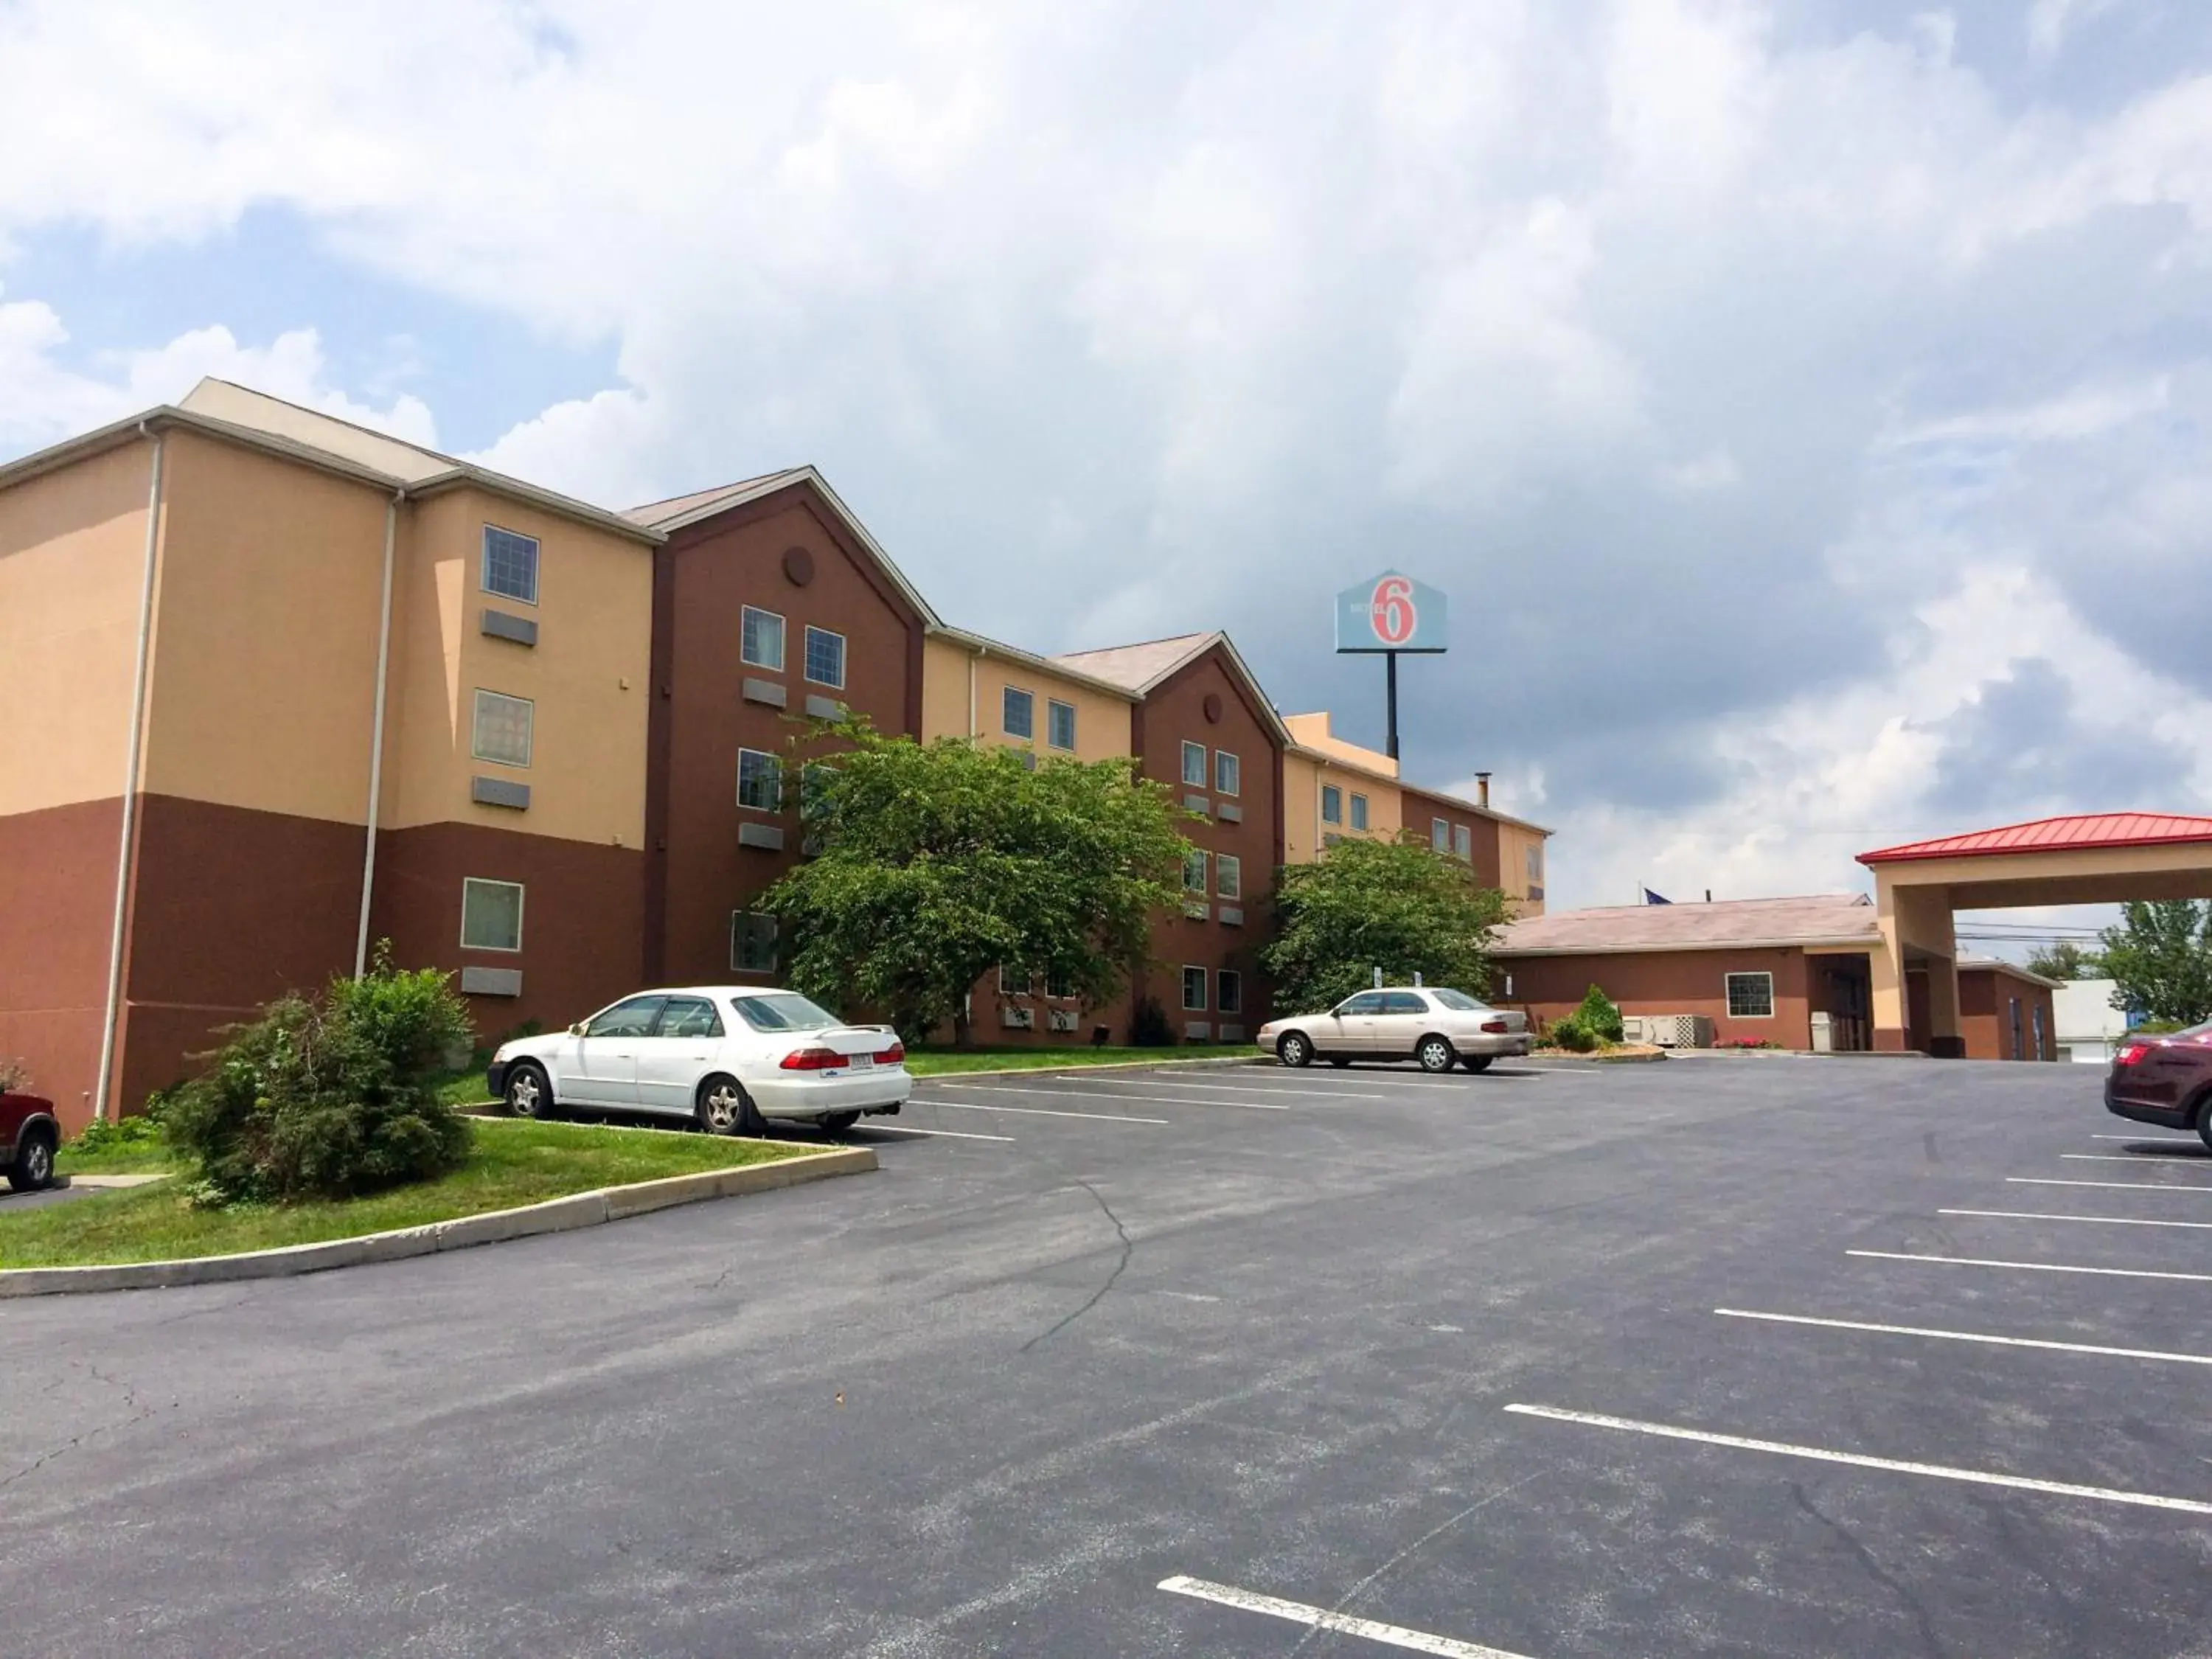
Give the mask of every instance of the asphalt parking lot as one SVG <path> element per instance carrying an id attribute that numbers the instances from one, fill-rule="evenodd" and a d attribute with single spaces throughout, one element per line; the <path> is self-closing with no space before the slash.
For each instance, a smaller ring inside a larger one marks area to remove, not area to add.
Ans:
<path id="1" fill-rule="evenodd" d="M 1504 1066 L 1481 1077 L 1267 1068 L 933 1081 L 878 1145 L 882 1173 L 469 1252 L 285 1281 L 0 1304 L 0 1625 L 8 1650 L 54 1654 L 1379 1655 L 2176 1655 L 2212 1653 L 2212 1164 L 2197 1145 L 2107 1117 L 2092 1067 L 1703 1058 L 1632 1068 Z"/>

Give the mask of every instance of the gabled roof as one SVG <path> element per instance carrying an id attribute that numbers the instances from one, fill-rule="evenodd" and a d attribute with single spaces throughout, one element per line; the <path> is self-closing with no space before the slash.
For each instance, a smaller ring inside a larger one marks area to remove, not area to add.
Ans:
<path id="1" fill-rule="evenodd" d="M 946 625 L 932 625 L 927 631 L 931 636 L 950 641 L 983 658 L 994 656 L 1133 703 L 1141 701 L 1141 695 L 1120 684 L 1072 666 L 1064 659 L 1044 655 L 967 630 Z"/>
<path id="2" fill-rule="evenodd" d="M 941 619 L 866 528 L 829 485 L 818 471 L 810 464 L 757 477 L 629 509 L 623 517 L 664 537 L 794 485 L 810 488 L 875 562 L 929 628 L 941 628 Z"/>
<path id="3" fill-rule="evenodd" d="M 1146 696 L 1211 649 L 1219 647 L 1233 673 L 1243 684 L 1252 704 L 1279 743 L 1286 749 L 1291 745 L 1291 735 L 1258 680 L 1226 633 L 1213 631 L 1055 656 L 1051 662 L 1122 687 L 1139 698 Z"/>
<path id="4" fill-rule="evenodd" d="M 1875 910 L 1868 897 L 1843 894 L 1735 901 L 1613 907 L 1559 912 L 1514 921 L 1503 929 L 1495 953 L 1503 956 L 1565 955 L 1821 945 L 1879 945 L 1881 939 Z"/>
<path id="5" fill-rule="evenodd" d="M 1858 862 L 1869 864 L 1957 857 L 2142 847 L 2212 842 L 2212 817 L 2147 813 L 2115 813 L 2059 817 L 1888 848 L 1860 854 Z"/>
<path id="6" fill-rule="evenodd" d="M 1961 971 L 1974 969 L 2000 972 L 2036 985 L 2056 990 L 2063 988 L 2067 982 L 2035 973 L 2024 966 L 2000 959 L 1962 951 L 1955 959 L 1955 967 Z"/>

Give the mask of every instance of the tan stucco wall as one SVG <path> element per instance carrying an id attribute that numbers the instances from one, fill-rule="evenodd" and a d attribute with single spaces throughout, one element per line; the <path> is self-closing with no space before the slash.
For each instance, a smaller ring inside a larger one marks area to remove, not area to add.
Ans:
<path id="1" fill-rule="evenodd" d="M 0 491 L 0 816 L 120 796 L 125 772 L 152 444 L 128 444 Z"/>
<path id="2" fill-rule="evenodd" d="M 921 738 L 926 742 L 945 737 L 965 737 L 970 735 L 969 669 L 974 655 L 969 649 L 945 638 L 933 635 L 925 640 L 924 649 Z"/>
<path id="3" fill-rule="evenodd" d="M 147 793 L 337 822 L 365 823 L 386 495 L 371 487 L 179 429 L 167 434 L 165 515 L 150 678 L 144 784 Z"/>
<path id="4" fill-rule="evenodd" d="M 1546 838 L 1534 831 L 1498 821 L 1497 825 L 1499 849 L 1499 874 L 1501 888 L 1514 902 L 1515 915 L 1540 915 L 1545 913 L 1545 899 L 1530 896 L 1528 875 L 1528 848 L 1544 848 Z M 1548 867 L 1544 868 L 1548 881 Z"/>
<path id="5" fill-rule="evenodd" d="M 1335 736 L 1332 731 L 1333 715 L 1326 710 L 1314 713 L 1288 715 L 1282 717 L 1293 741 L 1353 766 L 1395 778 L 1400 775 L 1399 763 L 1384 751 L 1373 750 Z"/>
<path id="6" fill-rule="evenodd" d="M 1004 690 L 1010 685 L 1033 693 L 1035 737 L 1030 745 L 1042 756 L 1068 753 L 1048 746 L 1048 701 L 1064 702 L 1076 709 L 1076 759 L 1093 761 L 1130 755 L 1132 744 L 1129 702 L 1039 667 L 987 651 L 979 657 L 972 649 L 940 636 L 932 636 L 925 644 L 923 703 L 925 738 L 969 735 L 971 669 L 975 735 L 986 743 L 1023 744 L 1002 731 Z"/>
<path id="7" fill-rule="evenodd" d="M 1396 839 L 1403 823 L 1403 799 L 1396 783 L 1336 765 L 1323 757 L 1294 751 L 1285 752 L 1284 792 L 1285 860 L 1290 862 L 1310 862 L 1317 858 L 1329 835 L 1366 839 Z M 1343 822 L 1336 824 L 1323 823 L 1321 816 L 1321 790 L 1325 784 L 1338 786 L 1344 794 Z M 1352 829 L 1352 796 L 1364 795 L 1369 802 L 1369 825 L 1364 832 Z M 1311 722 L 1321 716 L 1298 717 Z"/>
<path id="8" fill-rule="evenodd" d="M 466 486 L 407 506 L 394 606 L 394 654 L 382 826 L 388 830 L 444 821 L 638 849 L 643 842 L 650 653 L 652 557 L 646 545 Z M 534 701 L 532 764 L 526 769 L 476 761 L 471 755 L 474 694 L 479 688 Z M 534 607 L 481 591 L 481 536 L 487 523 L 539 538 L 539 601 Z M 477 773 L 529 785 L 530 808 L 520 812 L 472 803 L 470 781 Z M 479 613 L 490 606 L 538 623 L 538 644 L 529 648 L 482 635 Z"/>

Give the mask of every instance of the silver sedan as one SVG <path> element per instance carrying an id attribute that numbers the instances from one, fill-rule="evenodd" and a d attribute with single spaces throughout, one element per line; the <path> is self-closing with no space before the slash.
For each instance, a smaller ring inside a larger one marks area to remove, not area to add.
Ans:
<path id="1" fill-rule="evenodd" d="M 1471 1072 L 1482 1072 L 1498 1055 L 1524 1055 L 1530 1052 L 1531 1039 L 1525 1014 L 1494 1008 L 1455 989 L 1401 986 L 1358 993 L 1324 1013 L 1271 1021 L 1257 1035 L 1261 1046 L 1272 1048 L 1285 1066 L 1305 1066 L 1318 1056 L 1342 1066 L 1355 1059 L 1418 1061 L 1425 1071 L 1443 1073 L 1457 1062 Z"/>

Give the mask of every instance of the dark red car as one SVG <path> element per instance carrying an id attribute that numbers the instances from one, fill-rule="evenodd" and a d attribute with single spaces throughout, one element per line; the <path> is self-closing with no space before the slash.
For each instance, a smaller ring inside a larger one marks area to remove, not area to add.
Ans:
<path id="1" fill-rule="evenodd" d="M 2124 1118 L 2174 1129 L 2194 1130 L 2212 1147 L 2212 1022 L 2170 1034 L 2127 1036 L 2116 1052 L 2105 1088 L 2107 1109 Z"/>
<path id="2" fill-rule="evenodd" d="M 55 1154 L 61 1137 L 51 1101 L 25 1093 L 0 1091 L 0 1169 L 4 1170 L 10 1188 L 20 1192 L 49 1186 L 53 1179 Z"/>

